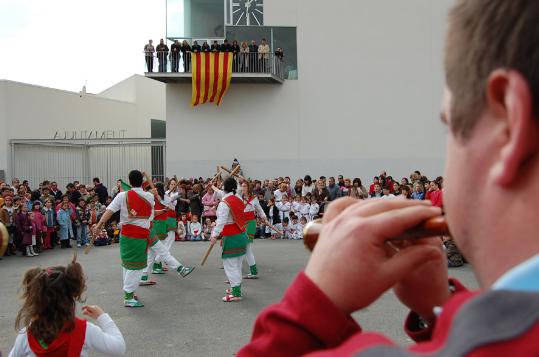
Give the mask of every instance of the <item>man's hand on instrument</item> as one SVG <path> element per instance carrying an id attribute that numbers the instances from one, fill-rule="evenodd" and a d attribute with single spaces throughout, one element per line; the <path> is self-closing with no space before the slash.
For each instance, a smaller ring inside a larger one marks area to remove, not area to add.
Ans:
<path id="1" fill-rule="evenodd" d="M 386 291 L 402 280 L 409 274 L 422 268 L 428 263 L 441 259 L 442 253 L 439 248 L 431 245 L 412 245 L 396 252 L 385 241 L 397 236 L 427 219 L 440 215 L 441 210 L 423 201 L 399 200 L 373 200 L 361 201 L 351 198 L 342 198 L 329 205 L 324 216 L 324 225 L 315 248 L 304 272 L 343 312 L 350 313 L 368 306 Z"/>
<path id="2" fill-rule="evenodd" d="M 214 245 L 216 242 L 217 241 L 217 237 L 215 236 L 211 236 L 210 239 L 211 244 Z"/>
<path id="3" fill-rule="evenodd" d="M 408 241 L 409 244 L 430 246 L 434 249 L 439 250 L 441 254 L 436 259 L 432 259 L 413 271 L 408 272 L 394 287 L 394 292 L 402 303 L 417 313 L 426 321 L 431 322 L 435 319 L 433 308 L 437 306 L 442 306 L 449 299 L 451 294 L 449 288 L 448 280 L 447 261 L 446 256 L 443 250 L 441 241 L 439 237 L 434 237 L 431 239 L 423 239 L 415 241 Z"/>
<path id="4" fill-rule="evenodd" d="M 92 228 L 92 233 L 95 237 L 98 234 L 101 229 L 100 225 L 99 224 L 95 224 Z"/>

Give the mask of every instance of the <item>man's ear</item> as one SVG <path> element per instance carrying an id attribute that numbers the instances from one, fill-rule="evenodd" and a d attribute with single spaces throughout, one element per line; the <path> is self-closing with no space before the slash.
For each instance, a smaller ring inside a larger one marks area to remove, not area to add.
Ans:
<path id="1" fill-rule="evenodd" d="M 511 186 L 519 177 L 529 158 L 536 154 L 539 148 L 539 127 L 538 122 L 534 116 L 532 96 L 528 83 L 520 73 L 514 70 L 495 70 L 488 79 L 486 94 L 487 110 L 496 117 L 502 128 L 499 134 L 500 152 L 489 174 L 495 183 L 501 186 Z"/>

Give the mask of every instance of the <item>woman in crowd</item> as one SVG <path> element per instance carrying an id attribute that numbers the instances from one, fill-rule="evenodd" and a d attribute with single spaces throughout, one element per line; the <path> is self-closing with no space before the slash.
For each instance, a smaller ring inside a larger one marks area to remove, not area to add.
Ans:
<path id="1" fill-rule="evenodd" d="M 240 58 L 241 66 L 240 71 L 243 72 L 248 72 L 249 70 L 249 49 L 248 45 L 246 41 L 241 42 L 240 54 Z"/>
<path id="2" fill-rule="evenodd" d="M 315 188 L 313 184 L 312 179 L 310 175 L 306 175 L 303 180 L 303 184 L 301 196 L 305 196 L 308 194 L 313 192 Z"/>
<path id="3" fill-rule="evenodd" d="M 204 218 L 208 218 L 212 221 L 214 221 L 216 217 L 216 212 L 217 206 L 219 202 L 217 198 L 217 196 L 213 189 L 212 185 L 208 185 L 207 190 L 205 194 L 202 198 L 202 203 L 204 207 L 203 210 L 203 216 Z"/>
<path id="4" fill-rule="evenodd" d="M 350 196 L 354 198 L 361 199 L 365 199 L 369 197 L 368 192 L 366 188 L 362 185 L 362 181 L 358 178 L 354 178 L 353 181 L 353 185 L 350 192 Z"/>
<path id="5" fill-rule="evenodd" d="M 184 72 L 190 72 L 191 68 L 191 48 L 186 40 L 185 39 L 182 43 L 181 49 L 182 55 L 183 60 Z"/>
<path id="6" fill-rule="evenodd" d="M 232 43 L 231 47 L 233 55 L 233 72 L 238 72 L 240 67 L 240 47 L 236 39 Z"/>
<path id="7" fill-rule="evenodd" d="M 296 196 L 302 196 L 303 185 L 303 181 L 302 179 L 298 179 L 295 184 L 294 188 L 294 192 Z"/>
<path id="8" fill-rule="evenodd" d="M 412 192 L 411 197 L 412 199 L 417 200 L 424 200 L 425 196 L 423 188 L 423 186 L 420 182 L 416 182 L 414 185 L 414 192 Z"/>

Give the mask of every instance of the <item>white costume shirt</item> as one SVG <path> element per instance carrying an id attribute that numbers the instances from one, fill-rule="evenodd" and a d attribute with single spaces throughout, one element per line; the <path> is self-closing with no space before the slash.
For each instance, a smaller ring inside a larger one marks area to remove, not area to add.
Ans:
<path id="1" fill-rule="evenodd" d="M 170 190 L 165 192 L 164 201 L 166 201 L 170 202 L 171 208 L 174 210 L 177 204 L 177 201 L 179 197 L 179 192 L 171 192 Z"/>
<path id="2" fill-rule="evenodd" d="M 96 321 L 98 326 L 90 322 L 87 322 L 84 344 L 80 356 L 87 357 L 90 350 L 109 356 L 116 356 L 123 355 L 126 350 L 126 345 L 122 334 L 114 322 L 107 313 L 103 313 Z M 8 357 L 34 357 L 35 355 L 30 348 L 26 331 L 23 329 L 17 336 L 13 347 Z"/>
<path id="3" fill-rule="evenodd" d="M 227 204 L 221 200 L 217 208 L 216 215 L 217 215 L 216 224 L 212 232 L 212 237 L 218 237 L 221 233 L 225 225 L 235 223 L 234 219 Z M 223 199 L 232 195 L 234 193 L 228 193 L 224 195 Z"/>
<path id="4" fill-rule="evenodd" d="M 276 189 L 278 190 L 274 191 L 274 198 L 275 202 L 279 202 L 282 201 L 282 198 L 285 193 L 286 195 L 286 192 L 282 192 L 280 189 Z"/>
<path id="5" fill-rule="evenodd" d="M 141 188 L 132 188 L 136 193 L 150 203 L 152 208 L 152 212 L 149 219 L 133 218 L 129 218 L 127 206 L 127 192 L 122 192 L 118 193 L 108 207 L 107 205 L 107 210 L 114 212 L 120 211 L 120 226 L 123 226 L 125 224 L 131 224 L 140 227 L 148 229 L 150 228 L 150 223 L 154 217 L 154 196 L 151 192 L 146 192 Z"/>
<path id="6" fill-rule="evenodd" d="M 319 213 L 319 205 L 316 203 L 314 203 L 310 205 L 309 215 L 311 220 Z"/>
<path id="7" fill-rule="evenodd" d="M 248 204 L 248 202 L 244 200 L 245 207 L 244 212 L 251 212 L 255 211 L 257 217 L 263 220 L 267 220 L 267 218 L 259 202 L 258 198 L 254 197 Z"/>
<path id="8" fill-rule="evenodd" d="M 310 209 L 311 205 L 309 203 L 305 203 L 301 205 L 301 211 L 300 209 L 301 215 L 301 216 L 307 218 L 305 219 L 310 220 Z"/>
<path id="9" fill-rule="evenodd" d="M 276 206 L 278 209 L 280 213 L 281 222 L 282 220 L 283 222 L 284 218 L 289 218 L 289 214 L 291 207 L 291 206 L 290 202 L 284 202 L 280 201 L 282 202 L 276 202 Z"/>
<path id="10" fill-rule="evenodd" d="M 293 202 L 292 203 L 292 209 L 291 209 L 295 214 L 300 215 L 301 213 L 301 203 L 296 201 L 295 201 Z"/>

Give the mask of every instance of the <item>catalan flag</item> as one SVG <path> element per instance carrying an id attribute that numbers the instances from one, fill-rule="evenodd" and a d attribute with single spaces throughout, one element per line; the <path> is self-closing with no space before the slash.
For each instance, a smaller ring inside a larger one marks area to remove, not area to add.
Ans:
<path id="1" fill-rule="evenodd" d="M 129 184 L 125 183 L 122 179 L 120 179 L 121 183 L 120 188 L 120 192 L 124 192 L 130 190 L 132 188 Z"/>
<path id="2" fill-rule="evenodd" d="M 192 54 L 192 106 L 205 103 L 209 101 L 220 105 L 223 97 L 230 84 L 232 73 L 233 53 L 225 52 L 198 52 Z"/>

